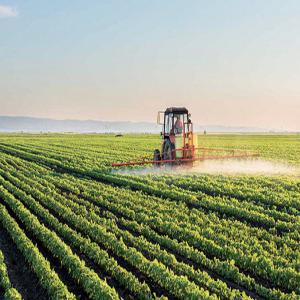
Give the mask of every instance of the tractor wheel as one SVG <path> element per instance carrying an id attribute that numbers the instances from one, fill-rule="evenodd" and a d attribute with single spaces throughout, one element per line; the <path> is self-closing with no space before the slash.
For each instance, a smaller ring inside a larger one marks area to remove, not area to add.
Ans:
<path id="1" fill-rule="evenodd" d="M 164 144 L 164 148 L 163 157 L 164 160 L 174 160 L 175 158 L 175 148 L 174 143 L 173 145 L 169 139 L 167 139 Z"/>
<path id="2" fill-rule="evenodd" d="M 160 151 L 157 149 L 155 149 L 154 152 L 153 157 L 153 161 L 160 161 L 161 159 Z M 157 163 L 152 164 L 155 166 L 159 166 L 161 164 Z"/>

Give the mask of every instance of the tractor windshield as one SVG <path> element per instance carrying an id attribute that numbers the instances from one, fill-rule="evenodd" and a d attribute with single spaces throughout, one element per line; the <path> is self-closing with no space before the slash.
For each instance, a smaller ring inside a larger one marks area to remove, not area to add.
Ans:
<path id="1" fill-rule="evenodd" d="M 188 130 L 187 125 L 188 117 L 186 113 L 170 113 L 165 115 L 165 122 L 164 129 L 164 133 L 168 135 L 180 135 L 184 133 L 182 132 L 187 132 Z"/>
<path id="2" fill-rule="evenodd" d="M 184 125 L 185 121 L 184 118 L 184 114 L 174 114 L 174 133 L 175 135 L 180 134 L 184 133 L 183 132 Z"/>

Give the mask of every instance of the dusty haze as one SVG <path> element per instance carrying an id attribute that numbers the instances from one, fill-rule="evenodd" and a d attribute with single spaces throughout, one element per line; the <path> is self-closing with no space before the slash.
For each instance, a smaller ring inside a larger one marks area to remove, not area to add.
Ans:
<path id="1" fill-rule="evenodd" d="M 246 160 L 231 159 L 227 160 L 209 160 L 196 163 L 193 167 L 177 166 L 173 167 L 169 166 L 154 167 L 150 167 L 131 169 L 122 168 L 113 170 L 112 173 L 123 174 L 141 175 L 154 174 L 178 174 L 182 175 L 193 174 L 204 174 L 227 175 L 291 175 L 300 176 L 300 169 L 285 163 L 270 161 L 262 159 L 244 159 Z"/>

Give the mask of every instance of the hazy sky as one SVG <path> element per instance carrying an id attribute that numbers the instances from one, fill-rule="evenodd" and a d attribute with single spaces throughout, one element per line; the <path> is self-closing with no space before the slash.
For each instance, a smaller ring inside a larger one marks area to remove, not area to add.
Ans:
<path id="1" fill-rule="evenodd" d="M 296 130 L 300 130 L 300 1 L 247 1 L 212 1 L 140 0 L 40 1 L 36 0 L 0 1 L 0 115 L 21 115 L 58 118 L 147 121 L 155 121 L 157 111 L 170 106 L 185 106 L 190 108 L 194 123 L 203 124 L 237 125 Z"/>

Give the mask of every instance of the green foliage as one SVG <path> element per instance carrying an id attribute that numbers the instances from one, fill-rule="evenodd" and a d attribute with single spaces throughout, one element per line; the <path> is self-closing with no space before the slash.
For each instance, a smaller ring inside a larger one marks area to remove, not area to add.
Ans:
<path id="1" fill-rule="evenodd" d="M 4 256 L 1 250 L 0 251 L 0 289 L 2 288 L 4 291 L 4 299 L 7 300 L 21 300 L 22 298 L 19 292 L 14 288 L 13 288 L 8 274 Z"/>
<path id="2" fill-rule="evenodd" d="M 167 175 L 149 175 L 143 176 L 111 173 L 110 162 L 129 160 L 144 156 L 158 146 L 159 140 L 153 135 L 125 136 L 117 140 L 111 135 L 0 135 L 0 220 L 51 299 L 75 299 L 74 295 L 68 291 L 68 286 L 64 284 L 39 250 L 40 246 L 46 248 L 61 267 L 65 269 L 82 290 L 92 299 L 119 299 L 121 289 L 136 299 L 150 299 L 172 297 L 183 299 L 245 299 L 249 298 L 286 299 L 300 299 L 300 179 L 295 177 L 196 175 L 189 176 Z M 285 160 L 295 165 L 299 165 L 299 135 L 283 136 L 212 136 L 199 136 L 199 144 L 212 147 L 245 148 L 259 151 L 264 158 Z M 6 299 L 20 299 L 21 295 L 12 287 L 0 251 L 0 287 L 4 289 Z M 39 243 L 35 246 L 26 235 L 27 231 Z M 279 155 L 279 149 L 285 149 L 285 155 Z M 101 276 L 94 270 L 101 270 Z"/>
<path id="3" fill-rule="evenodd" d="M 10 288 L 5 292 L 4 296 L 4 300 L 21 300 L 22 298 L 19 292 L 14 288 Z"/>

